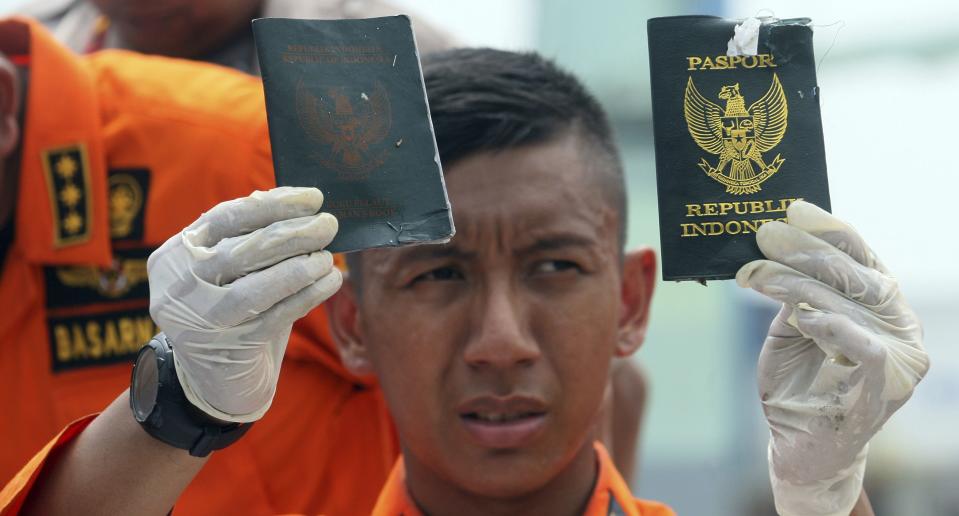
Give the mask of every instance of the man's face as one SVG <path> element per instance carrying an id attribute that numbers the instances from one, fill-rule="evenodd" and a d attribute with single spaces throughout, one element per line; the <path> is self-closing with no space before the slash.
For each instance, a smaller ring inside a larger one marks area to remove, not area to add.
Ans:
<path id="1" fill-rule="evenodd" d="M 482 496 L 512 497 L 541 487 L 572 461 L 588 436 L 605 388 L 609 363 L 616 349 L 621 317 L 621 277 L 617 214 L 601 194 L 580 155 L 589 155 L 573 135 L 549 143 L 497 153 L 480 153 L 456 163 L 445 177 L 458 231 L 450 244 L 365 252 L 362 261 L 363 288 L 356 325 L 371 365 L 379 379 L 400 433 L 408 470 L 420 469 Z"/>
<path id="2" fill-rule="evenodd" d="M 123 41 L 133 49 L 141 52 L 179 57 L 196 57 L 213 50 L 224 44 L 241 30 L 249 31 L 250 20 L 257 15 L 262 0 L 93 0 L 94 4 L 109 18 L 118 31 Z"/>

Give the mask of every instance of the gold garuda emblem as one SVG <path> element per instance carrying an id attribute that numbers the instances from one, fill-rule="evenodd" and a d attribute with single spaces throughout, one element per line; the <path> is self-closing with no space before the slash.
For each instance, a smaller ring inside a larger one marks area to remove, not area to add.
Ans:
<path id="1" fill-rule="evenodd" d="M 112 238 L 124 238 L 130 235 L 133 229 L 133 223 L 142 208 L 143 202 L 143 195 L 141 187 L 134 177 L 128 174 L 116 173 L 110 175 L 109 182 L 110 188 L 109 197 L 110 219 L 110 233 Z"/>
<path id="2" fill-rule="evenodd" d="M 362 179 L 371 171 L 384 163 L 388 155 L 383 142 L 389 134 L 392 123 L 392 114 L 388 91 L 382 83 L 375 81 L 370 91 L 352 91 L 345 87 L 332 87 L 324 88 L 321 95 L 314 95 L 301 80 L 296 87 L 297 115 L 301 126 L 310 139 L 321 146 L 314 156 L 326 167 L 337 171 L 341 179 Z"/>
<path id="3" fill-rule="evenodd" d="M 777 172 L 785 160 L 778 154 L 768 165 L 761 154 L 770 151 L 780 143 L 786 131 L 788 110 L 785 94 L 777 75 L 773 74 L 772 83 L 768 91 L 747 109 L 738 84 L 726 85 L 721 88 L 718 98 L 726 101 L 725 109 L 705 98 L 697 89 L 690 76 L 685 90 L 684 101 L 685 117 L 690 135 L 700 148 L 719 157 L 718 164 L 714 167 L 703 157 L 698 165 L 709 177 L 725 185 L 727 193 L 738 194 L 755 193 L 761 189 L 760 184 Z"/>
<path id="4" fill-rule="evenodd" d="M 115 257 L 110 268 L 101 268 L 93 266 L 69 266 L 57 268 L 56 275 L 60 282 L 67 287 L 91 289 L 108 298 L 118 298 L 123 296 L 140 284 L 148 281 L 147 268 L 147 258 L 119 259 Z"/>

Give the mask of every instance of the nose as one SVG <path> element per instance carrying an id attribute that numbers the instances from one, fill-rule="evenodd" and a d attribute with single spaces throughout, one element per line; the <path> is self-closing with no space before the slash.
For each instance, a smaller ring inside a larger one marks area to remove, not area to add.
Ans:
<path id="1" fill-rule="evenodd" d="M 520 296 L 515 295 L 506 284 L 486 288 L 481 302 L 474 313 L 473 328 L 464 352 L 464 359 L 472 368 L 508 369 L 517 366 L 529 366 L 539 359 L 541 355 L 539 346 L 529 330 L 529 325 L 526 321 L 528 312 Z"/>

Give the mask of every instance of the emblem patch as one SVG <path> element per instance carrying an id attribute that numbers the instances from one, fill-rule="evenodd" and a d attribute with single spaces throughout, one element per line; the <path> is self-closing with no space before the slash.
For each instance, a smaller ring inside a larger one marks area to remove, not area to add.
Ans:
<path id="1" fill-rule="evenodd" d="M 145 211 L 145 205 L 149 192 L 150 178 L 148 169 L 134 169 L 109 169 L 109 215 L 111 241 L 129 240 L 139 241 L 143 239 Z"/>
<path id="2" fill-rule="evenodd" d="M 120 255 L 114 257 L 111 266 L 107 268 L 100 268 L 92 266 L 64 266 L 52 268 L 56 275 L 56 282 L 50 283 L 64 288 L 73 289 L 83 288 L 92 290 L 104 299 L 116 299 L 121 298 L 141 285 L 147 285 L 147 278 L 146 257 L 127 257 Z M 82 295 L 74 292 L 74 297 Z"/>
<path id="3" fill-rule="evenodd" d="M 108 170 L 108 187 L 109 224 L 113 259 L 110 266 L 66 265 L 44 267 L 48 333 L 51 350 L 51 365 L 54 372 L 101 366 L 132 361 L 139 349 L 157 331 L 149 315 L 149 290 L 146 269 L 147 260 L 154 247 L 144 244 L 145 216 L 150 184 L 150 171 L 145 168 L 124 168 Z"/>
<path id="4" fill-rule="evenodd" d="M 734 194 L 745 194 L 758 192 L 761 188 L 760 184 L 777 172 L 785 160 L 778 153 L 768 165 L 761 154 L 774 149 L 783 138 L 787 127 L 788 106 L 782 86 L 777 75 L 773 74 L 772 83 L 768 91 L 747 109 L 738 84 L 723 85 L 717 97 L 726 101 L 725 109 L 705 98 L 697 89 L 690 75 L 687 84 L 684 97 L 684 113 L 689 133 L 698 146 L 708 153 L 720 156 L 715 168 L 703 157 L 698 165 L 708 176 L 726 186 L 726 192 Z"/>
<path id="5" fill-rule="evenodd" d="M 92 200 L 90 195 L 91 189 L 88 160 L 85 145 L 77 144 L 42 151 L 41 157 L 49 191 L 54 227 L 54 246 L 59 247 L 83 243 L 89 240 L 91 234 Z"/>
<path id="6" fill-rule="evenodd" d="M 72 369 L 112 364 L 125 361 L 132 361 L 138 350 L 157 331 L 149 315 L 149 291 L 145 264 L 151 251 L 150 247 L 129 249 L 115 249 L 113 263 L 107 268 L 88 266 L 52 266 L 44 268 L 46 288 L 47 325 L 51 351 L 51 369 L 56 372 Z"/>

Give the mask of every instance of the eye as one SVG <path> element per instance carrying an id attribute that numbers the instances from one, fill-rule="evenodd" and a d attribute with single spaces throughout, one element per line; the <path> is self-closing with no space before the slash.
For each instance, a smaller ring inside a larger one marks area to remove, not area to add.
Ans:
<path id="1" fill-rule="evenodd" d="M 454 267 L 446 266 L 448 267 L 440 267 L 426 272 L 415 277 L 411 283 L 413 284 L 426 281 L 451 281 L 464 279 L 464 276 L 461 271 Z"/>
<path id="2" fill-rule="evenodd" d="M 537 262 L 534 268 L 534 273 L 543 274 L 552 274 L 561 273 L 569 271 L 576 272 L 582 272 L 582 268 L 575 262 L 567 260 L 545 260 L 543 261 Z"/>

